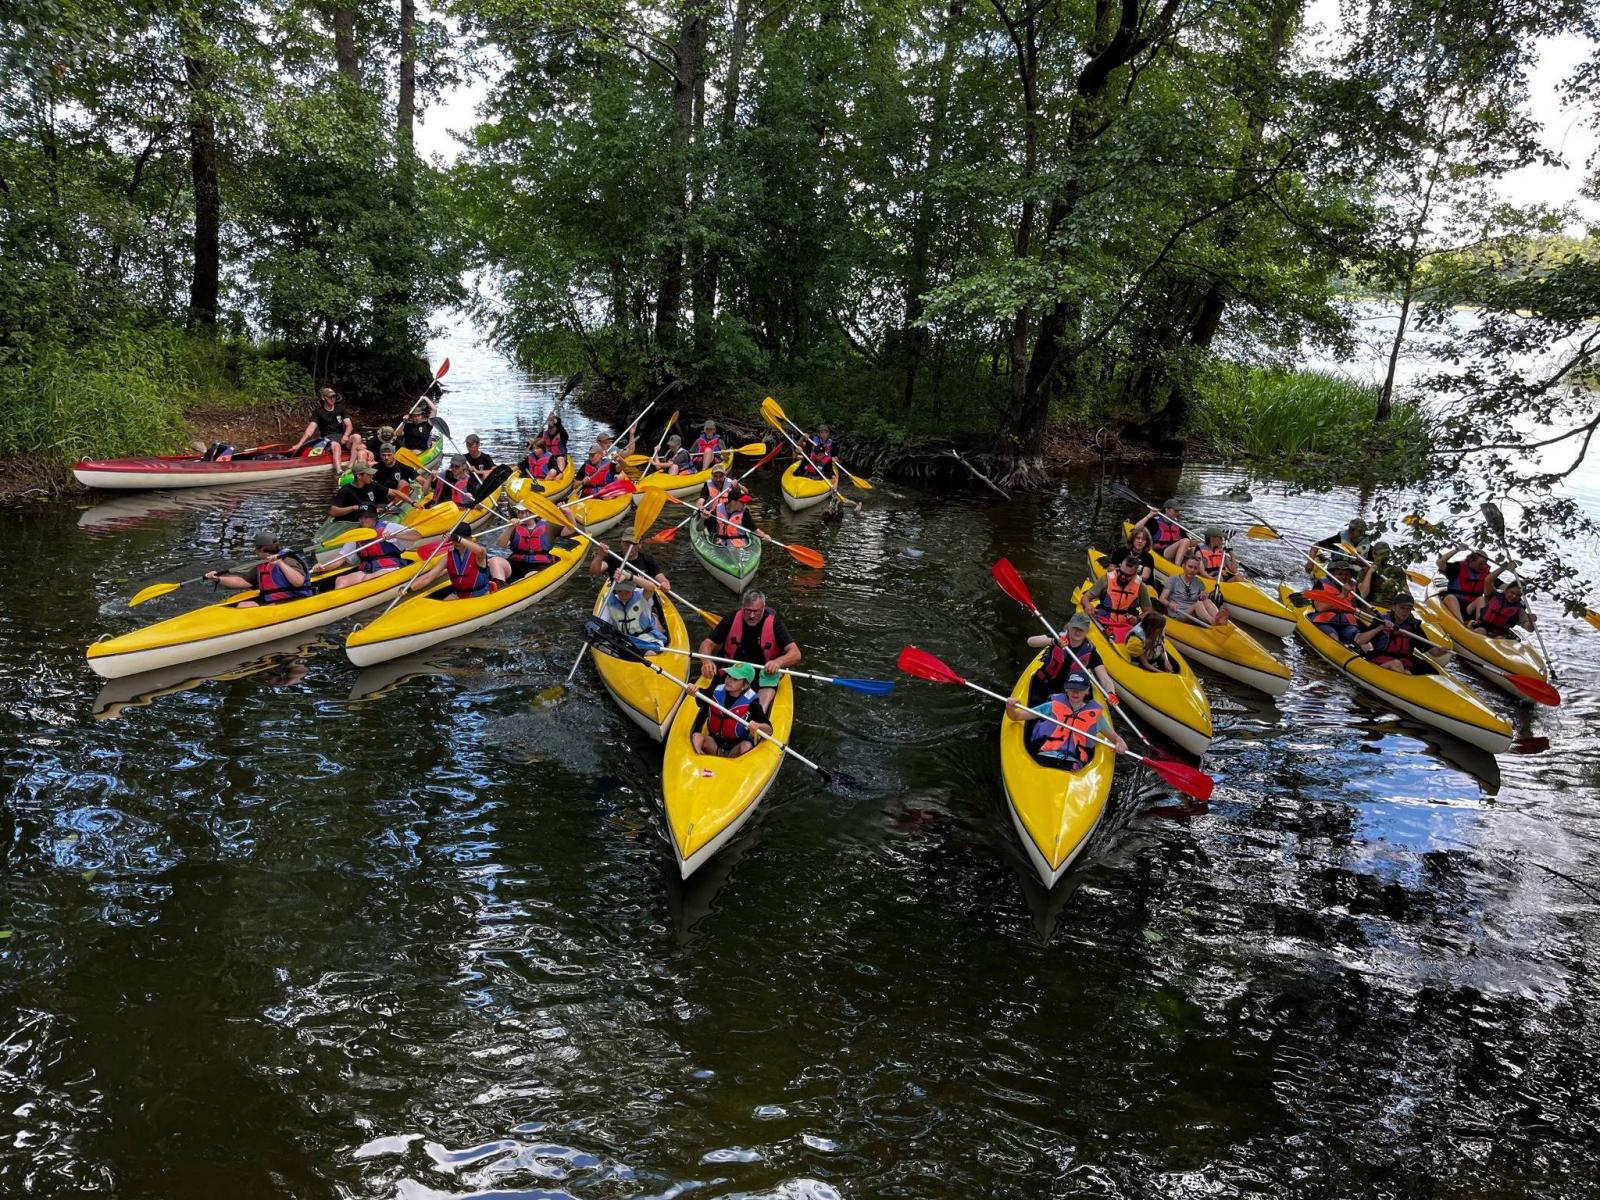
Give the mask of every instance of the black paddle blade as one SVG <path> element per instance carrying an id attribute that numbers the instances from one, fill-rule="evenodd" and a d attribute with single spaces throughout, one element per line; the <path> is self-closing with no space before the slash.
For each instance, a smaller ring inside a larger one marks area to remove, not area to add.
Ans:
<path id="1" fill-rule="evenodd" d="M 575 388 L 579 386 L 586 376 L 585 370 L 579 370 L 566 381 L 558 398 L 558 404 L 568 396 Z"/>
<path id="2" fill-rule="evenodd" d="M 1108 490 L 1120 498 L 1142 507 L 1147 507 L 1139 496 L 1134 493 L 1122 483 L 1114 481 L 1108 484 Z"/>
<path id="3" fill-rule="evenodd" d="M 448 439 L 452 439 L 452 434 L 448 425 L 442 417 L 434 416 L 431 420 L 432 427 Z"/>
<path id="4" fill-rule="evenodd" d="M 584 642 L 606 654 L 628 661 L 648 665 L 648 659 L 625 634 L 601 618 L 592 616 L 585 622 L 583 632 Z"/>
<path id="5" fill-rule="evenodd" d="M 1506 528 L 1504 518 L 1497 505 L 1491 502 L 1484 502 L 1480 507 L 1480 511 L 1496 536 L 1501 540 L 1505 539 Z"/>

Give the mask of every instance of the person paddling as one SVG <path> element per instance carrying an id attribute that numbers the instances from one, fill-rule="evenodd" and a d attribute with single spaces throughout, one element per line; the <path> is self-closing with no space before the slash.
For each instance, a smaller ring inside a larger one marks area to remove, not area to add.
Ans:
<path id="1" fill-rule="evenodd" d="M 1054 639 L 1045 634 L 1029 636 L 1026 643 L 1033 648 L 1051 647 L 1030 681 L 1029 704 L 1035 704 L 1052 694 L 1060 691 L 1067 676 L 1074 670 L 1092 672 L 1112 706 L 1120 703 L 1114 685 L 1099 654 L 1087 636 L 1093 622 L 1085 613 L 1079 612 L 1072 615 L 1063 631 Z"/>
<path id="2" fill-rule="evenodd" d="M 1523 584 L 1514 578 L 1502 588 L 1487 592 L 1469 607 L 1470 627 L 1494 638 L 1515 638 L 1514 631 L 1518 627 L 1533 631 L 1536 627 L 1536 616 L 1525 601 Z"/>
<path id="3" fill-rule="evenodd" d="M 466 458 L 469 471 L 479 486 L 495 466 L 492 456 L 482 450 L 480 436 L 475 433 L 468 435 L 465 441 Z"/>
<path id="4" fill-rule="evenodd" d="M 1226 547 L 1226 539 L 1223 529 L 1209 526 L 1205 531 L 1203 544 L 1194 549 L 1201 559 L 1201 575 L 1210 582 L 1229 582 L 1238 578 L 1238 565 L 1235 556 Z"/>
<path id="5" fill-rule="evenodd" d="M 601 618 L 627 635 L 636 648 L 647 653 L 659 651 L 667 645 L 667 633 L 660 620 L 655 602 L 656 585 L 651 581 L 638 582 L 629 571 L 619 569 L 614 573 L 611 586 L 600 614 Z"/>
<path id="6" fill-rule="evenodd" d="M 691 730 L 691 742 L 696 753 L 708 756 L 737 758 L 747 753 L 757 744 L 753 728 L 770 735 L 772 727 L 768 711 L 772 702 L 760 692 L 752 692 L 751 687 L 756 671 L 752 664 L 741 662 L 728 665 L 721 681 L 711 689 L 709 698 L 728 713 L 702 703 Z"/>
<path id="7" fill-rule="evenodd" d="M 436 477 L 433 498 L 434 503 L 452 502 L 465 509 L 477 503 L 472 488 L 472 481 L 465 456 L 453 455 L 445 473 Z"/>
<path id="8" fill-rule="evenodd" d="M 1361 559 L 1372 560 L 1372 544 L 1368 536 L 1366 521 L 1358 517 L 1349 521 L 1347 527 L 1314 543 L 1313 552 L 1320 550 L 1330 556 L 1345 546 Z"/>
<path id="9" fill-rule="evenodd" d="M 435 411 L 430 401 L 424 400 L 418 407 L 406 415 L 401 424 L 399 434 L 402 447 L 418 454 L 425 453 L 431 449 L 433 435 L 431 421 Z"/>
<path id="10" fill-rule="evenodd" d="M 1179 522 L 1181 512 L 1176 499 L 1169 499 L 1164 502 L 1160 511 L 1150 511 L 1134 525 L 1133 529 L 1148 529 L 1155 552 L 1177 563 L 1179 549 L 1187 539 Z"/>
<path id="11" fill-rule="evenodd" d="M 1191 550 L 1183 559 L 1181 573 L 1167 577 L 1159 597 L 1159 603 L 1166 612 L 1182 617 L 1187 616 L 1209 625 L 1226 625 L 1230 619 L 1226 606 L 1215 603 L 1211 595 L 1211 587 L 1200 575 L 1202 560 L 1200 552 Z"/>
<path id="12" fill-rule="evenodd" d="M 1409 674 L 1418 673 L 1417 653 L 1426 635 L 1420 620 L 1415 616 L 1413 599 L 1408 595 L 1397 599 L 1378 624 L 1355 635 L 1354 645 L 1366 652 L 1373 663 L 1392 671 Z"/>
<path id="13" fill-rule="evenodd" d="M 720 456 L 722 449 L 722 440 L 718 434 L 716 422 L 708 419 L 704 424 L 702 432 L 697 439 L 693 448 L 693 459 L 699 463 L 698 470 L 708 470 Z"/>
<path id="14" fill-rule="evenodd" d="M 314 590 L 311 584 L 311 568 L 296 550 L 283 548 L 278 538 L 266 533 L 258 533 L 253 541 L 257 563 L 239 572 L 207 571 L 205 578 L 223 587 L 236 590 L 258 589 L 258 598 L 238 600 L 236 607 L 250 607 L 282 603 L 311 596 Z"/>
<path id="15" fill-rule="evenodd" d="M 767 604 L 763 593 L 753 589 L 744 593 L 740 608 L 720 622 L 699 645 L 698 652 L 701 656 L 718 655 L 761 667 L 757 682 L 761 703 L 770 707 L 783 669 L 794 666 L 802 660 L 802 651 L 789 634 L 777 611 Z M 708 680 L 716 677 L 717 665 L 710 657 L 701 657 L 701 676 Z"/>
<path id="16" fill-rule="evenodd" d="M 373 479 L 373 484 L 379 495 L 391 504 L 403 504 L 412 500 L 412 485 L 418 476 L 416 471 L 398 461 L 395 446 L 389 442 L 383 442 L 378 445 L 377 456 L 378 460 Z"/>
<path id="17" fill-rule="evenodd" d="M 807 436 L 804 443 L 804 455 L 800 459 L 797 474 L 816 479 L 827 479 L 832 477 L 836 455 L 830 427 L 824 423 L 817 425 L 816 432 Z"/>
<path id="18" fill-rule="evenodd" d="M 412 591 L 424 590 L 447 575 L 452 589 L 443 600 L 467 599 L 485 595 L 509 581 L 511 567 L 506 559 L 491 555 L 486 547 L 472 539 L 471 525 L 462 521 L 449 534 L 450 548 L 414 583 Z"/>
<path id="19" fill-rule="evenodd" d="M 530 574 L 554 565 L 558 561 L 552 552 L 558 546 L 572 544 L 562 539 L 573 530 L 571 526 L 558 528 L 548 521 L 532 514 L 519 506 L 517 519 L 507 528 L 506 539 L 507 561 L 510 567 L 508 582 L 515 582 Z"/>
<path id="20" fill-rule="evenodd" d="M 340 589 L 359 584 L 404 566 L 403 547 L 386 535 L 378 533 L 380 522 L 378 510 L 371 505 L 363 505 L 356 515 L 361 527 L 377 534 L 373 539 L 359 544 L 354 551 L 355 569 L 341 574 L 335 579 L 335 588 Z"/>
<path id="21" fill-rule="evenodd" d="M 669 436 L 665 448 L 661 454 L 650 459 L 647 471 L 675 475 L 693 472 L 693 456 L 683 444 L 682 436 L 674 433 Z"/>
<path id="22" fill-rule="evenodd" d="M 579 493 L 581 498 L 590 498 L 617 478 L 617 470 L 613 460 L 605 456 L 602 447 L 597 443 L 590 448 L 587 460 L 582 466 L 579 473 Z"/>
<path id="23" fill-rule="evenodd" d="M 1440 555 L 1437 561 L 1438 570 L 1446 580 L 1447 589 L 1440 597 L 1441 603 L 1456 619 L 1464 624 L 1468 622 L 1468 609 L 1492 590 L 1492 581 L 1508 564 L 1491 567 L 1489 557 L 1480 550 L 1470 549 L 1463 543 L 1457 543 L 1455 550 Z M 1466 551 L 1465 558 L 1453 561 L 1453 554 Z"/>
<path id="24" fill-rule="evenodd" d="M 1327 635 L 1344 644 L 1353 646 L 1360 628 L 1353 613 L 1356 591 L 1354 567 L 1346 556 L 1338 555 L 1332 562 L 1328 575 L 1304 593 L 1314 609 L 1309 620 Z"/>
<path id="25" fill-rule="evenodd" d="M 1007 699 L 1007 718 L 1026 724 L 1026 743 L 1031 755 L 1043 765 L 1076 772 L 1093 760 L 1096 748 L 1094 737 L 1105 739 L 1120 753 L 1128 749 L 1126 742 L 1114 729 L 1104 710 L 1092 697 L 1089 676 L 1081 671 L 1073 671 L 1065 678 L 1062 689 L 1030 708 L 1013 698 Z"/>
<path id="26" fill-rule="evenodd" d="M 749 495 L 742 491 L 731 491 L 724 502 L 713 507 L 705 519 L 705 528 L 718 545 L 734 549 L 741 549 L 749 546 L 753 538 L 765 539 L 769 536 L 758 528 L 753 512 L 748 507 Z"/>
<path id="27" fill-rule="evenodd" d="M 1140 578 L 1137 557 L 1130 552 L 1109 572 L 1094 584 L 1082 599 L 1082 607 L 1087 612 L 1092 609 L 1105 633 L 1114 642 L 1124 642 L 1135 625 L 1150 609 L 1149 590 Z"/>

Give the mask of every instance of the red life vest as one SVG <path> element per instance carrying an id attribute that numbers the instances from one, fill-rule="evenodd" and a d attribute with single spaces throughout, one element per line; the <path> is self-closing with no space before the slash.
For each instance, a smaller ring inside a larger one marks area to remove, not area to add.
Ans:
<path id="1" fill-rule="evenodd" d="M 554 466 L 555 456 L 547 450 L 537 455 L 530 453 L 525 460 L 526 474 L 533 479 L 545 479 Z"/>
<path id="2" fill-rule="evenodd" d="M 1206 573 L 1215 578 L 1224 567 L 1227 557 L 1226 547 L 1214 549 L 1208 546 L 1203 546 L 1198 549 Z"/>
<path id="3" fill-rule="evenodd" d="M 470 507 L 474 502 L 470 489 L 470 480 L 457 481 L 441 474 L 436 481 L 434 499 L 436 503 L 447 501 L 453 502 L 464 507 Z"/>
<path id="4" fill-rule="evenodd" d="M 1184 536 L 1183 530 L 1179 525 L 1163 515 L 1158 514 L 1153 517 L 1148 527 L 1154 547 L 1159 550 L 1181 541 Z"/>
<path id="5" fill-rule="evenodd" d="M 538 565 L 550 565 L 554 560 L 550 552 L 555 540 L 555 534 L 548 522 L 540 521 L 533 526 L 512 525 L 509 536 L 509 559 L 514 562 Z"/>
<path id="6" fill-rule="evenodd" d="M 547 426 L 545 433 L 546 442 L 552 454 L 561 455 L 566 452 L 567 437 L 560 428 L 552 429 Z"/>
<path id="7" fill-rule="evenodd" d="M 1063 756 L 1081 766 L 1087 763 L 1093 756 L 1095 743 L 1089 735 L 1095 731 L 1102 717 L 1102 709 L 1091 700 L 1075 712 L 1062 698 L 1050 697 L 1048 716 L 1061 725 L 1042 720 L 1034 723 L 1033 729 L 1038 731 L 1035 752 L 1056 757 Z"/>
<path id="8" fill-rule="evenodd" d="M 1453 577 L 1448 578 L 1448 591 L 1460 599 L 1475 600 L 1484 594 L 1487 586 L 1489 571 L 1487 567 L 1476 572 L 1468 568 L 1466 561 L 1458 562 Z"/>
<path id="9" fill-rule="evenodd" d="M 775 631 L 776 613 L 769 607 L 763 616 L 758 633 L 759 644 L 763 655 L 762 663 L 769 662 L 779 657 L 781 650 L 777 643 Z M 738 659 L 745 632 L 744 611 L 741 607 L 734 615 L 724 646 L 724 657 Z"/>
<path id="10" fill-rule="evenodd" d="M 1486 601 L 1478 620 L 1488 634 L 1494 637 L 1507 637 L 1519 622 L 1525 607 L 1520 601 L 1513 606 L 1505 601 L 1503 591 L 1495 590 Z"/>
<path id="11" fill-rule="evenodd" d="M 736 699 L 728 698 L 725 685 L 719 685 L 711 691 L 711 699 L 737 715 L 732 717 L 714 708 L 707 707 L 706 731 L 722 746 L 731 747 L 746 739 L 748 725 L 744 720 L 756 698 L 756 690 L 750 686 Z"/>
<path id="12" fill-rule="evenodd" d="M 614 465 L 610 459 L 604 459 L 599 463 L 584 463 L 582 470 L 582 495 L 591 496 L 614 479 Z"/>
<path id="13" fill-rule="evenodd" d="M 314 590 L 310 585 L 310 573 L 305 563 L 296 555 L 293 560 L 307 582 L 298 586 L 291 584 L 279 560 L 273 559 L 266 563 L 258 570 L 259 600 L 264 604 L 272 604 L 311 596 Z"/>
<path id="14" fill-rule="evenodd" d="M 1372 651 L 1375 656 L 1386 658 L 1407 659 L 1412 657 L 1416 643 L 1411 635 L 1420 635 L 1422 631 L 1420 624 L 1414 616 L 1403 623 L 1396 623 L 1394 632 L 1382 632 L 1373 640 Z"/>
<path id="15" fill-rule="evenodd" d="M 806 452 L 812 464 L 815 464 L 816 472 L 812 471 L 810 465 L 803 459 L 801 464 L 802 470 L 809 474 L 828 475 L 833 462 L 833 442 L 831 438 L 823 440 L 813 434 L 808 440 Z"/>
<path id="16" fill-rule="evenodd" d="M 708 451 L 715 453 L 720 452 L 722 443 L 720 435 L 715 435 L 708 439 L 703 433 L 696 441 L 694 448 L 694 456 L 697 460 L 701 460 L 703 455 Z"/>
<path id="17" fill-rule="evenodd" d="M 1114 570 L 1104 578 L 1105 587 L 1097 602 L 1097 608 L 1106 622 L 1114 624 L 1133 624 L 1144 586 L 1142 580 L 1136 575 L 1127 583 L 1122 582 L 1118 572 Z"/>
<path id="18" fill-rule="evenodd" d="M 1062 677 L 1074 667 L 1084 670 L 1092 669 L 1098 656 L 1086 638 L 1077 648 L 1065 647 L 1059 642 L 1053 642 L 1047 652 L 1040 673 L 1048 680 L 1054 681 Z"/>
<path id="19" fill-rule="evenodd" d="M 447 571 L 456 595 L 462 599 L 482 595 L 494 589 L 494 582 L 486 569 L 478 565 L 475 552 L 452 549 L 446 555 Z"/>
<path id="20" fill-rule="evenodd" d="M 736 518 L 730 516 L 726 504 L 717 504 L 713 510 L 714 517 L 713 528 L 714 537 L 720 544 L 736 548 L 748 546 L 751 540 L 747 530 L 752 529 L 752 521 L 747 508 Z"/>
<path id="21" fill-rule="evenodd" d="M 402 550 L 396 545 L 385 539 L 379 538 L 362 544 L 358 549 L 356 554 L 361 570 L 367 573 L 403 566 Z"/>

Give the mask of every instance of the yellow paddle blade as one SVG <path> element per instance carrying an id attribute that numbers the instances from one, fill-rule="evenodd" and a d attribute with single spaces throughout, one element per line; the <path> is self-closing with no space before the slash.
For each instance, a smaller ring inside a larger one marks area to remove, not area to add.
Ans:
<path id="1" fill-rule="evenodd" d="M 1420 514 L 1413 513 L 1405 515 L 1402 519 L 1404 524 L 1433 533 L 1440 532 L 1440 527 L 1422 517 Z"/>
<path id="2" fill-rule="evenodd" d="M 623 457 L 624 464 L 631 467 L 639 467 L 647 465 L 650 461 L 651 456 L 642 454 L 634 454 Z"/>
<path id="3" fill-rule="evenodd" d="M 846 470 L 844 473 L 852 485 L 861 490 L 872 490 L 873 486 L 870 482 L 855 475 Z"/>
<path id="4" fill-rule="evenodd" d="M 1432 585 L 1432 578 L 1420 572 L 1412 571 L 1407 570 L 1406 574 L 1409 581 L 1413 583 L 1426 587 Z"/>
<path id="5" fill-rule="evenodd" d="M 661 489 L 646 489 L 637 503 L 633 531 L 633 540 L 637 542 L 642 541 L 644 536 L 659 516 L 665 505 L 669 493 Z"/>
<path id="6" fill-rule="evenodd" d="M 787 419 L 787 414 L 779 403 L 773 397 L 769 396 L 763 400 L 760 410 L 763 417 L 776 426 Z"/>
<path id="7" fill-rule="evenodd" d="M 538 491 L 530 490 L 522 499 L 523 505 L 542 519 L 559 526 L 570 525 L 570 518 L 549 498 Z"/>
<path id="8" fill-rule="evenodd" d="M 669 430 L 677 425 L 681 414 L 680 410 L 674 410 L 664 428 Z"/>
<path id="9" fill-rule="evenodd" d="M 346 531 L 331 538 L 324 543 L 324 548 L 331 548 L 343 545 L 368 541 L 379 537 L 379 532 L 362 527 Z"/>
<path id="10" fill-rule="evenodd" d="M 397 462 L 414 470 L 419 470 L 423 467 L 419 455 L 414 451 L 408 448 L 401 448 L 396 451 L 395 456 Z"/>
<path id="11" fill-rule="evenodd" d="M 766 454 L 768 447 L 764 442 L 753 442 L 737 448 L 732 452 L 738 455 L 757 457 Z"/>
<path id="12" fill-rule="evenodd" d="M 1247 537 L 1257 540 L 1281 540 L 1281 534 L 1267 526 L 1255 525 L 1246 531 Z"/>
<path id="13" fill-rule="evenodd" d="M 1584 615 L 1584 619 L 1594 627 L 1600 630 L 1600 613 L 1593 610 L 1587 610 Z"/>
<path id="14" fill-rule="evenodd" d="M 129 607 L 135 607 L 148 601 L 178 590 L 181 584 L 176 582 L 162 582 L 150 585 L 137 592 L 129 601 Z"/>

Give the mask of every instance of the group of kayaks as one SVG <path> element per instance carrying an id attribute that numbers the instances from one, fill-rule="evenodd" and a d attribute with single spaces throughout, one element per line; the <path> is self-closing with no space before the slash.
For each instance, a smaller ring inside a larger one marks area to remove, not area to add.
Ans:
<path id="1" fill-rule="evenodd" d="M 1290 682 L 1291 668 L 1259 639 L 1298 634 L 1309 648 L 1357 687 L 1419 723 L 1495 755 L 1511 749 L 1514 727 L 1445 667 L 1419 654 L 1413 674 L 1388 670 L 1330 636 L 1312 617 L 1313 602 L 1302 592 L 1284 583 L 1270 592 L 1243 575 L 1221 585 L 1222 597 L 1234 620 L 1228 625 L 1204 626 L 1169 619 L 1167 650 L 1177 672 L 1153 672 L 1136 665 L 1128 647 L 1111 642 L 1097 622 L 1087 633 L 1128 712 L 1197 760 L 1208 751 L 1213 733 L 1211 709 L 1191 662 L 1273 697 L 1285 693 Z M 1006 799 L 1020 839 L 1046 887 L 1054 884 L 1079 854 L 1104 815 L 1117 755 L 1102 745 L 1082 768 L 1071 772 L 1042 764 L 1028 749 L 1022 723 L 1003 718 L 999 737 Z M 1536 648 L 1515 635 L 1493 638 L 1456 620 L 1434 593 L 1417 606 L 1429 638 L 1452 651 L 1494 685 L 1523 700 L 1524 694 L 1508 683 L 1507 673 L 1547 682 L 1549 666 Z M 1032 678 L 1043 662 L 1041 655 L 1026 665 L 1011 694 L 1026 706 Z M 1106 574 L 1108 556 L 1092 548 L 1088 554 L 1091 581 Z M 1158 577 L 1175 574 L 1180 568 L 1158 554 L 1152 557 Z M 1077 608 L 1089 586 L 1088 581 L 1072 595 Z"/>

